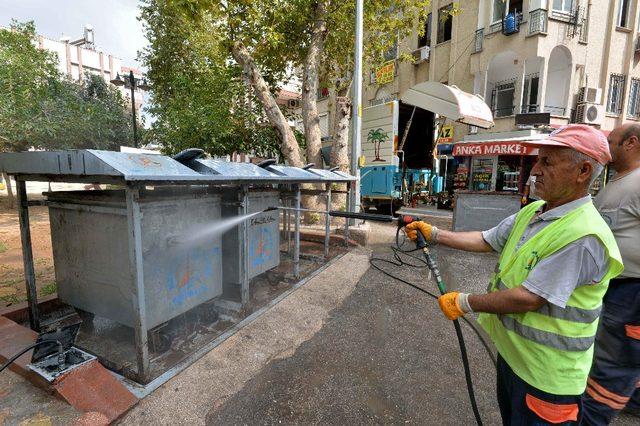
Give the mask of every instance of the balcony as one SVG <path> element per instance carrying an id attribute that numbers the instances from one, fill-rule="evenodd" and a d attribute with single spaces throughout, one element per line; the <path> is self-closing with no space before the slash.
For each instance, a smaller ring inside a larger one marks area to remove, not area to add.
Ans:
<path id="1" fill-rule="evenodd" d="M 521 13 L 517 12 L 513 12 L 506 15 L 502 20 L 502 33 L 507 36 L 518 33 L 520 30 L 520 24 L 523 18 Z"/>
<path id="2" fill-rule="evenodd" d="M 547 22 L 548 14 L 546 9 L 535 9 L 530 12 L 529 30 L 528 35 L 540 34 L 545 34 L 547 31 Z"/>

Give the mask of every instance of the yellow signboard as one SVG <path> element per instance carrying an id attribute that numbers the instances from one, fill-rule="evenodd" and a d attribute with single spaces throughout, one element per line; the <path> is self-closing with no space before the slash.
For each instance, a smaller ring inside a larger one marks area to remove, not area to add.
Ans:
<path id="1" fill-rule="evenodd" d="M 394 80 L 395 74 L 395 59 L 390 61 L 386 62 L 375 71 L 376 83 L 379 85 L 390 83 Z"/>
<path id="2" fill-rule="evenodd" d="M 453 125 L 447 125 L 441 127 L 439 137 L 437 141 L 438 144 L 442 144 L 449 143 L 453 142 L 454 130 L 454 129 Z"/>

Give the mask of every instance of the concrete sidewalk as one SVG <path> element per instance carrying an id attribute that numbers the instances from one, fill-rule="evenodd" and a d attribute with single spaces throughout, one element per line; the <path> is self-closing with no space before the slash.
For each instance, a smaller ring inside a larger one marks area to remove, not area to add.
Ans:
<path id="1" fill-rule="evenodd" d="M 234 335 L 142 401 L 122 420 L 122 424 L 204 424 L 208 411 L 220 406 L 241 390 L 270 363 L 293 356 L 301 344 L 310 339 L 323 327 L 330 316 L 330 312 L 348 296 L 368 268 L 368 251 L 359 250 L 347 254 L 257 319 Z"/>

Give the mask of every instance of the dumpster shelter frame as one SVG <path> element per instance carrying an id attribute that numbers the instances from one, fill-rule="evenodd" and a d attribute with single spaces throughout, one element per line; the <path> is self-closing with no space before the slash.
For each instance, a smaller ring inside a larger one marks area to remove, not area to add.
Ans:
<path id="1" fill-rule="evenodd" d="M 143 261 L 140 198 L 146 187 L 188 187 L 195 186 L 238 188 L 237 215 L 247 215 L 249 206 L 249 192 L 253 185 L 271 185 L 277 188 L 281 196 L 294 210 L 283 210 L 284 230 L 287 237 L 287 249 L 291 247 L 291 223 L 293 218 L 293 274 L 295 278 L 300 278 L 300 218 L 301 195 L 306 194 L 325 196 L 327 213 L 331 208 L 332 185 L 336 183 L 346 184 L 348 196 L 352 193 L 351 188 L 356 178 L 340 171 L 275 165 L 259 166 L 248 163 L 229 163 L 216 160 L 193 160 L 184 164 L 161 154 L 145 154 L 90 150 L 71 150 L 64 151 L 0 153 L 0 168 L 15 178 L 30 328 L 35 331 L 40 331 L 40 316 L 37 298 L 29 215 L 29 206 L 47 205 L 47 201 L 28 199 L 26 183 L 30 181 L 120 185 L 124 187 L 128 230 L 128 255 L 134 278 L 132 297 L 135 317 L 135 347 L 137 368 L 136 381 L 143 384 L 149 382 L 150 364 Z M 246 305 L 250 300 L 248 229 L 247 220 L 240 224 L 242 268 L 241 273 L 241 307 Z M 324 258 L 329 256 L 330 215 L 325 213 Z M 307 190 L 302 188 L 302 184 L 322 184 L 324 189 Z M 349 240 L 349 221 L 345 220 L 345 236 L 346 245 Z"/>

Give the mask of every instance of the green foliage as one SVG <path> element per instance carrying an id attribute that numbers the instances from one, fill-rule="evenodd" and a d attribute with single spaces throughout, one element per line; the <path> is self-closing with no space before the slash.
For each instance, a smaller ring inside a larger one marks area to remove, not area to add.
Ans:
<path id="1" fill-rule="evenodd" d="M 79 84 L 62 77 L 56 69 L 56 54 L 37 48 L 35 43 L 36 33 L 32 22 L 22 24 L 14 21 L 11 30 L 0 29 L 0 80 L 0 149 L 7 151 L 19 151 L 32 147 L 46 149 L 90 148 L 107 149 L 130 144 L 132 136 L 131 116 L 119 91 L 97 76 L 87 73 Z"/>
<path id="2" fill-rule="evenodd" d="M 42 285 L 40 292 L 41 292 L 41 296 L 45 296 L 53 294 L 57 292 L 57 286 L 56 282 L 52 282 L 43 286 Z"/>
<path id="3" fill-rule="evenodd" d="M 0 253 L 3 253 L 7 251 L 8 249 L 4 242 L 0 240 Z"/>
<path id="4" fill-rule="evenodd" d="M 151 112 L 158 117 L 149 136 L 161 144 L 168 153 L 188 147 L 199 147 L 212 154 L 227 154 L 234 151 L 268 152 L 278 146 L 277 135 L 268 129 L 261 106 L 252 95 L 247 79 L 231 58 L 230 47 L 236 41 L 246 46 L 271 90 L 276 94 L 279 84 L 287 81 L 292 69 L 299 73 L 303 68 L 309 47 L 317 0 L 148 0 L 144 0 L 141 16 L 150 45 L 142 54 L 153 88 Z M 428 11 L 429 0 L 369 0 L 364 3 L 364 53 L 366 69 L 383 63 L 385 53 L 424 24 Z M 355 24 L 355 0 L 339 1 L 328 1 L 327 34 L 320 60 L 320 75 L 327 85 L 342 90 L 349 86 L 353 63 Z"/>
<path id="5" fill-rule="evenodd" d="M 160 144 L 166 153 L 174 153 L 189 147 L 198 147 L 213 155 L 224 155 L 244 151 L 267 157 L 279 153 L 278 136 L 271 126 L 267 125 L 262 113 L 262 107 L 252 94 L 240 68 L 230 58 L 226 39 L 221 38 L 215 25 L 201 21 L 193 22 L 183 14 L 176 13 L 171 4 L 161 0 L 148 0 L 143 3 L 141 17 L 150 45 L 142 53 L 143 62 L 148 68 L 148 75 L 152 88 L 152 97 L 149 111 L 157 117 L 146 137 Z"/>

